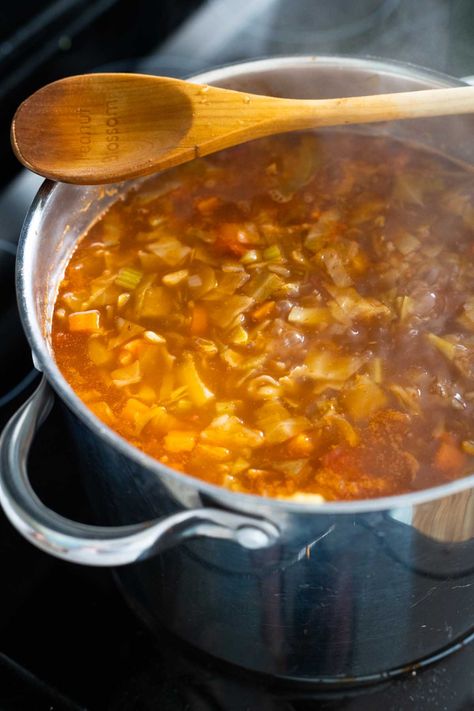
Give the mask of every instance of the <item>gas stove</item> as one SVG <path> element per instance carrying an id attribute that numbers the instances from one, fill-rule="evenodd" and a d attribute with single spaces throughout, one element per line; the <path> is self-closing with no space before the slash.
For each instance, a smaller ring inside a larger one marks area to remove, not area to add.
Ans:
<path id="1" fill-rule="evenodd" d="M 246 711 L 301 711 L 309 709 L 359 711 L 443 710 L 464 711 L 474 708 L 474 644 L 459 644 L 456 651 L 402 677 L 361 687 L 328 688 L 286 687 L 274 680 L 253 676 L 193 650 L 164 631 L 153 637 L 124 603 L 109 570 L 84 568 L 50 558 L 23 541 L 0 512 L 0 560 L 4 571 L 0 592 L 0 708 L 9 711 L 75 710 Z M 173 3 L 164 3 L 163 17 L 168 12 L 167 32 L 161 33 L 159 46 L 146 46 L 142 57 L 135 46 L 100 55 L 94 66 L 69 56 L 66 73 L 97 69 L 144 72 L 184 77 L 216 65 L 257 56 L 299 53 L 316 54 L 332 53 L 369 54 L 411 61 L 459 76 L 474 74 L 474 8 L 468 0 L 449 3 L 437 0 L 359 0 L 333 0 L 330 5 L 314 0 L 242 0 L 237 5 L 231 0 L 211 0 L 201 3 L 176 3 L 174 25 L 168 21 Z M 11 167 L 1 175 L 0 214 L 0 348 L 2 368 L 0 383 L 0 429 L 36 386 L 40 375 L 34 370 L 16 310 L 14 288 L 14 267 L 16 243 L 24 215 L 42 180 L 26 171 L 13 176 Z M 81 487 L 64 424 L 58 411 L 54 409 L 33 447 L 30 464 L 32 485 L 46 504 L 66 516 L 88 523 L 89 508 Z M 34 85 L 17 78 L 16 95 L 28 93 Z M 137 11 L 136 23 L 147 23 L 152 3 L 143 3 L 145 15 Z M 42 80 L 47 81 L 61 74 L 51 63 Z"/>

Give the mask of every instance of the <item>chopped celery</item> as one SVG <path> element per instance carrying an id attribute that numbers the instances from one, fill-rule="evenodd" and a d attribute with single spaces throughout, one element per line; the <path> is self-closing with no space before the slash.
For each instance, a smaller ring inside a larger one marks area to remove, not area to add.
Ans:
<path id="1" fill-rule="evenodd" d="M 282 254 L 281 250 L 279 246 L 274 244 L 263 250 L 263 258 L 266 260 L 271 261 L 282 260 Z"/>
<path id="2" fill-rule="evenodd" d="M 138 286 L 144 274 L 140 271 L 131 267 L 122 267 L 119 271 L 117 276 L 115 282 L 118 286 L 128 290 L 134 290 Z"/>

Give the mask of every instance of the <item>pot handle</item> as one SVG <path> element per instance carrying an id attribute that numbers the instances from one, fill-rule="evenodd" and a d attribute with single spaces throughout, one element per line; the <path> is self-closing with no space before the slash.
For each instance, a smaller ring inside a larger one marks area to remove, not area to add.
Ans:
<path id="1" fill-rule="evenodd" d="M 13 416 L 4 429 L 0 441 L 0 502 L 9 520 L 24 537 L 42 550 L 67 561 L 94 566 L 118 566 L 144 559 L 174 546 L 189 538 L 202 537 L 231 540 L 245 548 L 253 550 L 265 548 L 271 545 L 278 539 L 279 531 L 275 525 L 265 520 L 214 508 L 199 508 L 181 511 L 167 517 L 134 525 L 115 527 L 92 526 L 69 520 L 46 507 L 35 494 L 28 479 L 27 460 L 32 442 L 37 430 L 51 410 L 55 397 L 44 376 L 38 388 Z"/>

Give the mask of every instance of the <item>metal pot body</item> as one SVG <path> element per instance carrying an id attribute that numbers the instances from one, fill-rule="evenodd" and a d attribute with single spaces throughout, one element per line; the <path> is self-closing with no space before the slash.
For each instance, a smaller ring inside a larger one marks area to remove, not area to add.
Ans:
<path id="1" fill-rule="evenodd" d="M 301 681 L 352 682 L 400 672 L 419 662 L 451 650 L 474 629 L 474 476 L 433 490 L 375 501 L 306 506 L 232 493 L 169 470 L 134 449 L 92 416 L 69 388 L 54 363 L 47 332 L 58 282 L 77 238 L 128 185 L 105 188 L 45 184 L 28 219 L 22 240 L 18 273 L 20 310 L 36 361 L 63 403 L 83 461 L 84 481 L 101 522 L 115 527 L 173 515 L 198 506 L 263 518 L 279 530 L 275 544 L 253 550 L 236 542 L 206 535 L 187 540 L 155 556 L 117 569 L 120 586 L 135 609 L 153 626 L 164 625 L 195 646 L 215 656 L 255 671 Z M 404 65 L 363 59 L 313 57 L 266 60 L 215 70 L 195 80 L 253 92 L 300 98 L 321 98 L 449 86 L 460 82 Z M 469 117 L 448 118 L 387 124 L 369 130 L 401 136 L 467 161 L 474 159 L 473 120 Z"/>

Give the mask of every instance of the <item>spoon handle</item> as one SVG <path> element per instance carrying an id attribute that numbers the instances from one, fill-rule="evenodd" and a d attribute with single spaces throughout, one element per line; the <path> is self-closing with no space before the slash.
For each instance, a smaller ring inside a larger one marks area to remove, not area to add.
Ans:
<path id="1" fill-rule="evenodd" d="M 321 100 L 275 100 L 280 106 L 274 105 L 274 120 L 279 122 L 281 130 L 299 129 L 320 126 L 330 126 L 435 116 L 444 116 L 454 114 L 462 114 L 474 112 L 474 86 L 406 92 Z"/>

